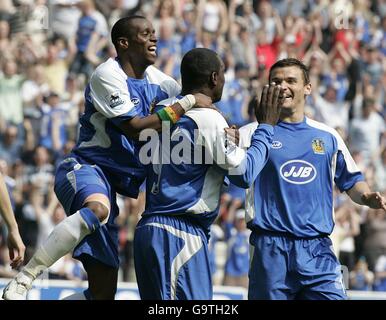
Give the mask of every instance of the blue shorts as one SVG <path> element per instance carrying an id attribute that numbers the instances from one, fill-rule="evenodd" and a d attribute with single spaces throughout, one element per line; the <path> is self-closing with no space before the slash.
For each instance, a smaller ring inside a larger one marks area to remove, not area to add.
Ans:
<path id="1" fill-rule="evenodd" d="M 118 216 L 119 210 L 116 201 L 116 194 L 112 188 L 99 166 L 79 163 L 79 160 L 71 157 L 64 160 L 60 163 L 56 171 L 54 189 L 57 197 L 64 208 L 68 216 L 82 208 L 85 199 L 90 195 L 94 193 L 101 193 L 107 196 L 110 200 L 111 208 L 108 221 L 97 230 L 83 239 L 74 250 L 73 257 L 83 262 L 81 258 L 87 255 L 107 265 L 115 268 L 119 268 L 118 247 L 118 226 L 114 224 L 114 219 Z"/>
<path id="2" fill-rule="evenodd" d="M 211 300 L 213 296 L 209 257 L 206 237 L 202 228 L 193 224 L 181 217 L 171 216 L 155 215 L 142 217 L 136 228 L 134 238 L 134 257 L 135 269 L 140 296 L 144 300 Z"/>
<path id="3" fill-rule="evenodd" d="M 342 279 L 341 267 L 332 249 L 332 241 L 327 237 L 308 239 L 296 239 L 283 236 L 257 234 L 253 232 L 250 238 L 250 242 L 254 247 L 254 252 L 249 275 L 249 282 L 248 299 L 253 300 L 262 299 L 269 300 L 273 299 L 284 300 L 290 300 L 294 299 L 305 300 L 336 300 L 347 299 L 345 290 Z"/>

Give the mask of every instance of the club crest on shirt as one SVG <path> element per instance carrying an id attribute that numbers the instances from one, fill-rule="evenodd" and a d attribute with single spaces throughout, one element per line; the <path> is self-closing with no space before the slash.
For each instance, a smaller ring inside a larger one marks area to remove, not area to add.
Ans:
<path id="1" fill-rule="evenodd" d="M 113 108 L 114 108 L 122 104 L 124 104 L 124 100 L 120 97 L 120 93 L 119 91 L 111 93 L 108 97 L 106 97 L 109 102 L 110 107 Z"/>
<path id="2" fill-rule="evenodd" d="M 325 154 L 325 148 L 324 141 L 322 139 L 318 138 L 312 140 L 312 148 L 314 153 L 317 154 Z"/>

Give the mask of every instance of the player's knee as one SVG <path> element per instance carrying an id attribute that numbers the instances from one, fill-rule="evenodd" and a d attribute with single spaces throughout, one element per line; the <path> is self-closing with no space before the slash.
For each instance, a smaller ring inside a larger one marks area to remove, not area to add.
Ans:
<path id="1" fill-rule="evenodd" d="M 109 211 L 107 207 L 103 204 L 99 202 L 95 201 L 89 201 L 91 202 L 87 202 L 85 206 L 91 210 L 95 215 L 101 223 L 106 221 L 109 215 Z"/>

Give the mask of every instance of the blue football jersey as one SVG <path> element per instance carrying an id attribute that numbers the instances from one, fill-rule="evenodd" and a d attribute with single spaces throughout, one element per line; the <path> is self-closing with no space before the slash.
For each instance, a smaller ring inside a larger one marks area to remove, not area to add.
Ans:
<path id="1" fill-rule="evenodd" d="M 150 114 L 150 106 L 170 96 L 174 96 L 180 92 L 180 87 L 177 82 L 151 65 L 146 70 L 144 79 L 136 79 L 127 77 L 117 60 L 110 58 L 104 63 L 97 67 L 92 76 L 85 92 L 85 111 L 80 120 L 81 125 L 78 142 L 73 151 L 74 156 L 82 159 L 88 163 L 97 165 L 102 169 L 118 192 L 128 196 L 136 197 L 140 186 L 145 176 L 145 172 L 137 157 L 139 142 L 127 138 L 121 131 L 118 126 L 120 122 L 137 116 L 144 117 Z"/>
<path id="2" fill-rule="evenodd" d="M 333 182 L 343 192 L 353 187 L 356 182 L 365 180 L 351 156 L 343 140 L 335 130 L 321 123 L 305 117 L 301 123 L 293 123 L 279 122 L 274 128 L 274 134 L 269 158 L 266 165 L 248 190 L 246 197 L 246 218 L 249 228 L 254 228 L 277 232 L 288 233 L 297 237 L 313 237 L 323 235 L 328 235 L 332 232 L 334 224 L 333 199 Z M 253 123 L 240 128 L 241 144 L 247 148 L 250 134 L 257 128 L 257 123 Z M 231 177 L 231 182 L 241 185 L 239 177 Z"/>
<path id="3" fill-rule="evenodd" d="M 158 161 L 152 161 L 147 170 L 146 205 L 144 215 L 158 214 L 171 215 L 183 215 L 192 221 L 202 226 L 208 235 L 210 225 L 215 219 L 217 214 L 221 187 L 226 173 L 233 168 L 238 169 L 247 167 L 245 163 L 251 162 L 251 157 L 256 158 L 260 164 L 243 173 L 244 180 L 253 180 L 265 163 L 270 148 L 273 126 L 263 125 L 252 134 L 252 147 L 246 152 L 227 139 L 224 128 L 229 127 L 223 116 L 215 110 L 204 108 L 195 108 L 188 111 L 175 125 L 170 128 L 170 135 L 164 138 L 160 135 L 161 144 Z M 170 158 L 160 158 L 165 153 L 162 147 L 165 143 L 170 144 L 170 152 L 165 152 Z M 175 102 L 177 98 L 164 101 L 159 105 L 169 105 Z"/>

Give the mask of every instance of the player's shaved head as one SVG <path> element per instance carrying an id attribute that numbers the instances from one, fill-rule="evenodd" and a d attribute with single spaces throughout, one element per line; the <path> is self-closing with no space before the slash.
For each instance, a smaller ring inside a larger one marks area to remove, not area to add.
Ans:
<path id="1" fill-rule="evenodd" d="M 217 53 L 209 49 L 205 48 L 195 48 L 186 53 L 182 60 L 181 65 L 181 70 L 182 84 L 183 88 L 190 89 L 196 89 L 207 85 L 213 72 L 219 73 L 221 66 L 221 62 L 219 57 Z"/>
<path id="2" fill-rule="evenodd" d="M 123 37 L 126 38 L 130 37 L 134 34 L 134 30 L 133 26 L 135 21 L 139 19 L 143 19 L 146 20 L 146 18 L 142 16 L 138 15 L 132 15 L 134 16 L 130 16 L 122 18 L 117 21 L 112 28 L 111 32 L 111 36 L 112 42 L 117 49 L 118 39 Z"/>
<path id="3" fill-rule="evenodd" d="M 302 72 L 303 76 L 303 80 L 305 85 L 310 83 L 309 75 L 309 71 L 306 65 L 303 64 L 300 60 L 293 58 L 288 58 L 277 61 L 270 69 L 269 76 L 271 80 L 271 76 L 274 69 L 279 68 L 290 67 L 294 66 L 299 68 Z"/>

